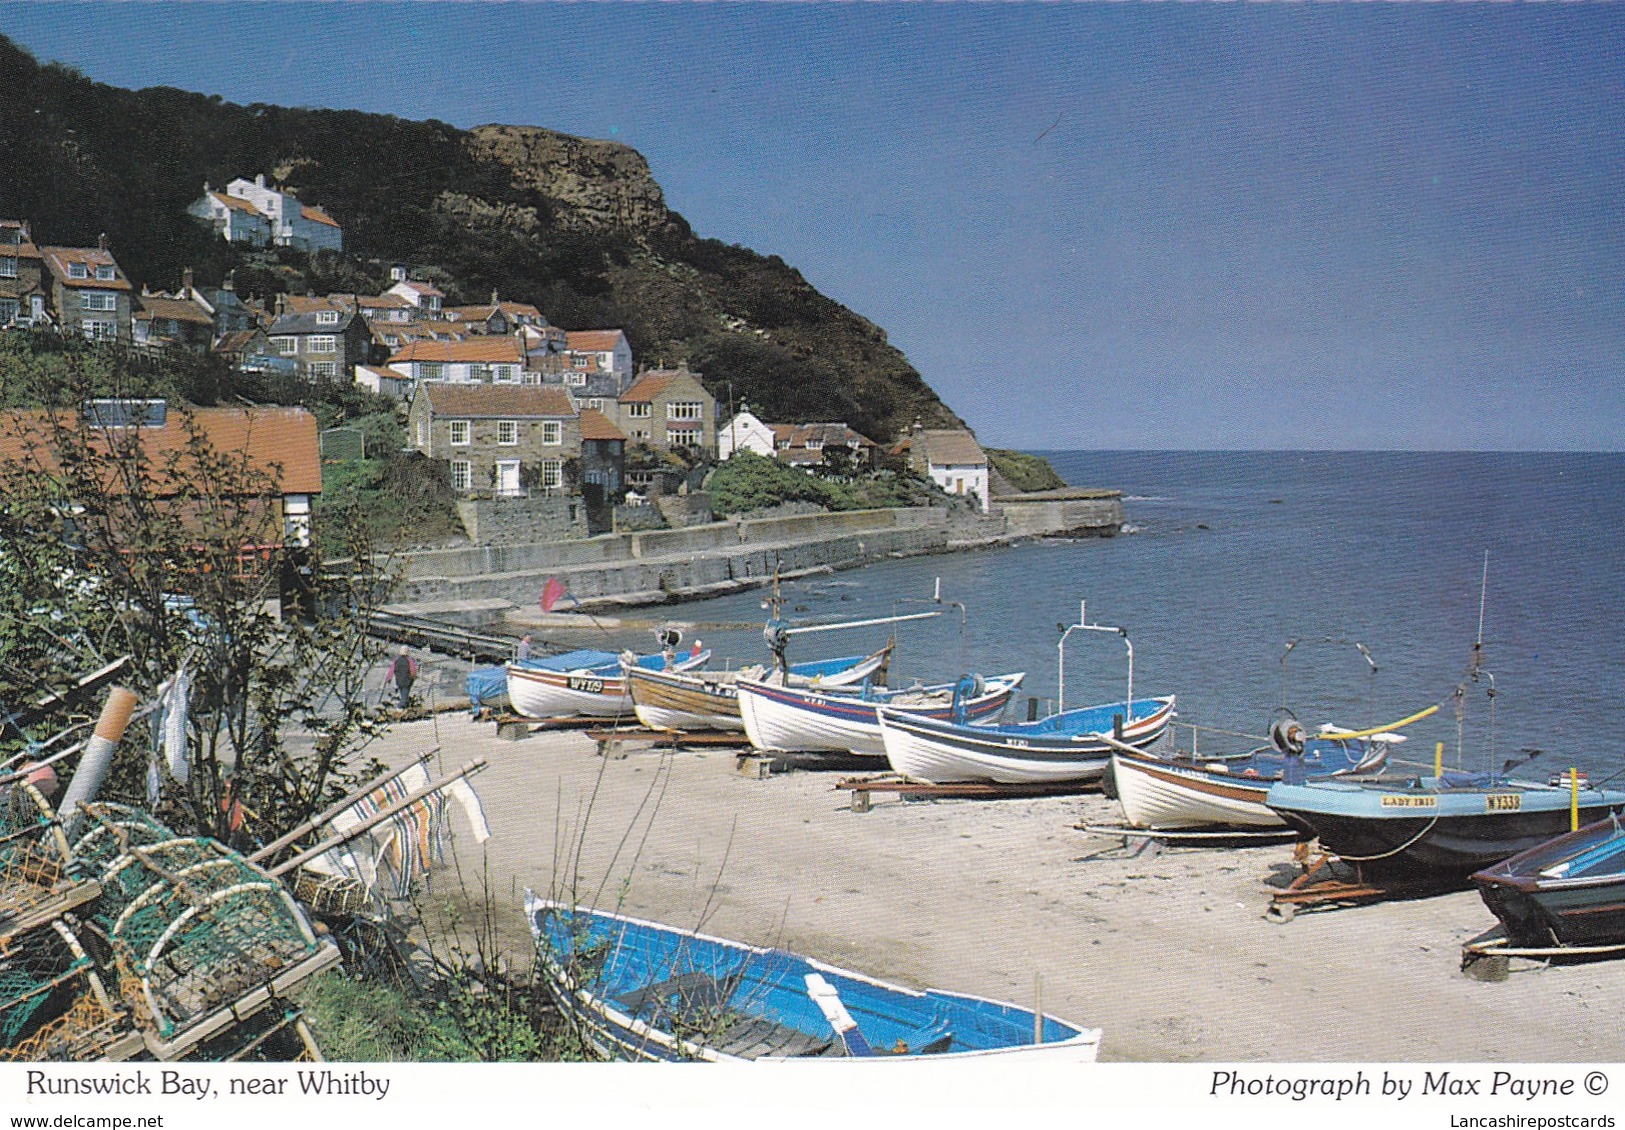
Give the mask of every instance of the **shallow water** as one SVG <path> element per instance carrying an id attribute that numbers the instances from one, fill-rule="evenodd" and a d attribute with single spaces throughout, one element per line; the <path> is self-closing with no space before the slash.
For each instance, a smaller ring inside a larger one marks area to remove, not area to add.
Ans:
<path id="1" fill-rule="evenodd" d="M 1129 532 L 1116 538 L 1041 542 L 957 554 L 901 559 L 785 584 L 786 616 L 805 624 L 927 610 L 938 577 L 943 600 L 963 602 L 936 620 L 899 625 L 895 674 L 902 679 L 949 679 L 964 671 L 1027 671 L 1026 693 L 1056 699 L 1059 625 L 1076 622 L 1083 599 L 1091 622 L 1125 627 L 1132 646 L 1135 695 L 1177 693 L 1181 722 L 1260 736 L 1283 701 L 1306 723 L 1361 727 L 1394 721 L 1438 702 L 1440 712 L 1407 728 L 1403 759 L 1431 765 L 1435 742 L 1446 743 L 1446 764 L 1495 769 L 1527 747 L 1547 751 L 1524 772 L 1539 778 L 1574 763 L 1598 779 L 1625 768 L 1625 644 L 1616 623 L 1625 586 L 1625 456 L 1615 454 L 1046 452 L 1069 483 L 1123 489 Z M 753 663 L 766 657 L 759 632 L 761 592 L 672 607 L 722 657 Z M 1066 646 L 1067 706 L 1119 699 L 1127 688 L 1127 647 L 1110 633 L 1073 633 Z M 799 660 L 871 650 L 890 629 L 879 627 L 799 637 L 790 655 Z M 1481 676 L 1466 679 L 1478 627 L 1486 552 Z M 1202 748 L 1242 748 L 1247 740 L 1206 735 Z"/>

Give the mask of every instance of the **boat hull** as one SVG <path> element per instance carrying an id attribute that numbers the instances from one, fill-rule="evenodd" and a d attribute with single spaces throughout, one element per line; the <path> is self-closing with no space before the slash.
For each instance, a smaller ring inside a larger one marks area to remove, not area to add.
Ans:
<path id="1" fill-rule="evenodd" d="M 1625 944 L 1625 829 L 1612 817 L 1556 838 L 1471 876 L 1485 904 L 1502 923 L 1512 946 L 1535 948 L 1558 946 L 1615 946 Z"/>
<path id="2" fill-rule="evenodd" d="M 878 703 L 854 694 L 831 694 L 806 689 L 778 687 L 756 680 L 739 681 L 741 713 L 745 730 L 754 748 L 767 751 L 838 752 L 878 759 L 886 757 L 877 713 Z M 995 718 L 1001 713 L 1023 677 L 1017 674 L 987 680 L 985 692 L 965 701 L 967 717 L 972 721 Z M 891 706 L 896 710 L 947 720 L 953 712 L 951 685 L 912 703 L 901 699 Z"/>
<path id="3" fill-rule="evenodd" d="M 1323 849 L 1347 861 L 1360 863 L 1372 872 L 1464 881 L 1471 872 L 1494 864 L 1564 833 L 1571 826 L 1569 790 L 1522 782 L 1507 782 L 1486 788 L 1430 788 L 1400 783 L 1327 781 L 1301 785 L 1273 785 L 1267 799 L 1270 807 L 1304 836 L 1318 838 Z M 1580 820 L 1596 821 L 1625 806 L 1625 793 L 1584 790 L 1579 795 Z"/>
<path id="4" fill-rule="evenodd" d="M 754 677 L 767 677 L 762 667 L 730 672 L 669 672 L 637 667 L 624 667 L 633 709 L 642 724 L 650 729 L 744 731 L 744 724 L 739 710 L 737 680 L 754 670 Z M 869 656 L 791 665 L 789 685 L 841 687 L 860 682 L 884 664 L 890 648 Z"/>
<path id="5" fill-rule="evenodd" d="M 515 713 L 532 718 L 548 718 L 577 716 L 610 718 L 623 717 L 633 712 L 626 676 L 620 666 L 556 670 L 511 663 L 506 668 L 508 696 Z M 699 669 L 709 660 L 710 651 L 680 659 L 671 669 L 678 672 Z"/>
<path id="6" fill-rule="evenodd" d="M 1118 753 L 1113 756 L 1112 771 L 1118 797 L 1129 825 L 1144 828 L 1185 829 L 1219 827 L 1249 829 L 1284 829 L 1287 822 L 1264 803 L 1272 782 L 1233 777 L 1191 765 L 1175 763 L 1151 757 L 1132 757 Z"/>
<path id="7" fill-rule="evenodd" d="M 987 782 L 1002 784 L 1045 784 L 1086 783 L 1100 779 L 1110 759 L 1111 748 L 1099 740 L 1097 727 L 1111 728 L 1113 712 L 1129 718 L 1123 729 L 1123 741 L 1137 747 L 1151 744 L 1162 736 L 1173 716 L 1174 699 L 1138 700 L 1131 711 L 1125 703 L 1074 712 L 1082 729 L 1069 734 L 1047 733 L 1037 724 L 1010 726 L 979 726 L 915 717 L 883 707 L 879 713 L 884 749 L 892 770 L 909 778 L 930 783 Z"/>
<path id="8" fill-rule="evenodd" d="M 1075 1063 L 1095 1060 L 1101 1033 L 1045 1015 L 1042 1020 L 1043 1042 L 1034 1044 L 1035 1013 L 1019 1006 L 962 994 L 913 990 L 780 950 L 752 946 L 624 916 L 577 908 L 527 896 L 526 907 L 546 986 L 558 1007 L 601 1054 L 617 1060 L 722 1061 L 817 1057 L 882 1063 L 910 1059 L 953 1060 L 998 1057 L 1001 1061 Z M 868 1058 L 851 1056 L 808 994 L 806 975 L 815 974 L 832 986 L 869 1043 L 883 1053 Z"/>

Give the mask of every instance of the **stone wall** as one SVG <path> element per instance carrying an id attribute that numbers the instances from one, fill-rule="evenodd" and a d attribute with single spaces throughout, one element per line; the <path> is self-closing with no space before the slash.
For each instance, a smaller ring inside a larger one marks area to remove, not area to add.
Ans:
<path id="1" fill-rule="evenodd" d="M 585 502 L 580 497 L 503 498 L 459 501 L 456 505 L 469 539 L 475 546 L 513 546 L 549 542 L 587 539 L 588 533 Z"/>
<path id="2" fill-rule="evenodd" d="M 1007 537 L 1053 536 L 1114 536 L 1119 532 L 1124 520 L 1121 493 L 1114 491 L 1082 491 L 1069 489 L 1050 492 L 1038 492 L 998 499 L 994 507 L 1005 515 Z"/>
<path id="3" fill-rule="evenodd" d="M 712 523 L 714 519 L 710 496 L 702 491 L 686 494 L 662 495 L 654 499 L 654 503 L 670 528 L 679 528 Z"/>
<path id="4" fill-rule="evenodd" d="M 666 527 L 666 521 L 659 507 L 652 503 L 630 504 L 623 503 L 614 507 L 614 523 L 616 532 L 625 532 L 661 529 Z"/>

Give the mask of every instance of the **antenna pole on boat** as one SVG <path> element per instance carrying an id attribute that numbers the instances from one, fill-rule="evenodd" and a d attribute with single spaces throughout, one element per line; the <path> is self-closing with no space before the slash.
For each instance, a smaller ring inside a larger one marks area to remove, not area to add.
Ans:
<path id="1" fill-rule="evenodd" d="M 1475 682 L 1481 664 L 1483 639 L 1483 631 L 1487 590 L 1487 575 L 1489 556 L 1487 549 L 1484 554 L 1477 635 L 1473 646 L 1472 665 L 1471 669 Z"/>
<path id="2" fill-rule="evenodd" d="M 1087 623 L 1086 601 L 1080 601 L 1080 615 L 1078 623 L 1063 628 L 1061 638 L 1058 644 L 1058 690 L 1057 711 L 1064 711 L 1065 679 L 1065 644 L 1068 637 L 1075 630 L 1093 631 L 1115 633 L 1121 637 L 1127 649 L 1128 665 L 1127 697 L 1128 709 L 1132 711 L 1133 663 L 1133 652 L 1132 643 L 1125 628 Z"/>

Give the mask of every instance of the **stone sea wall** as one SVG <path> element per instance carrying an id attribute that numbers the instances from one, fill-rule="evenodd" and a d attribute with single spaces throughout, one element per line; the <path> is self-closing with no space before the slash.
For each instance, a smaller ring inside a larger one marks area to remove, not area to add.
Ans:
<path id="1" fill-rule="evenodd" d="M 988 515 L 928 507 L 811 514 L 718 522 L 678 529 L 619 533 L 581 540 L 481 546 L 421 552 L 394 558 L 390 563 L 399 581 L 393 600 L 400 604 L 506 600 L 521 608 L 535 603 L 548 577 L 559 577 L 576 600 L 586 605 L 642 605 L 707 596 L 766 583 L 777 569 L 784 576 L 822 568 L 846 568 L 879 558 L 937 552 L 1053 533 L 1115 533 L 1122 522 L 1121 499 L 1115 492 L 1097 492 L 1090 499 L 1024 496 Z"/>

